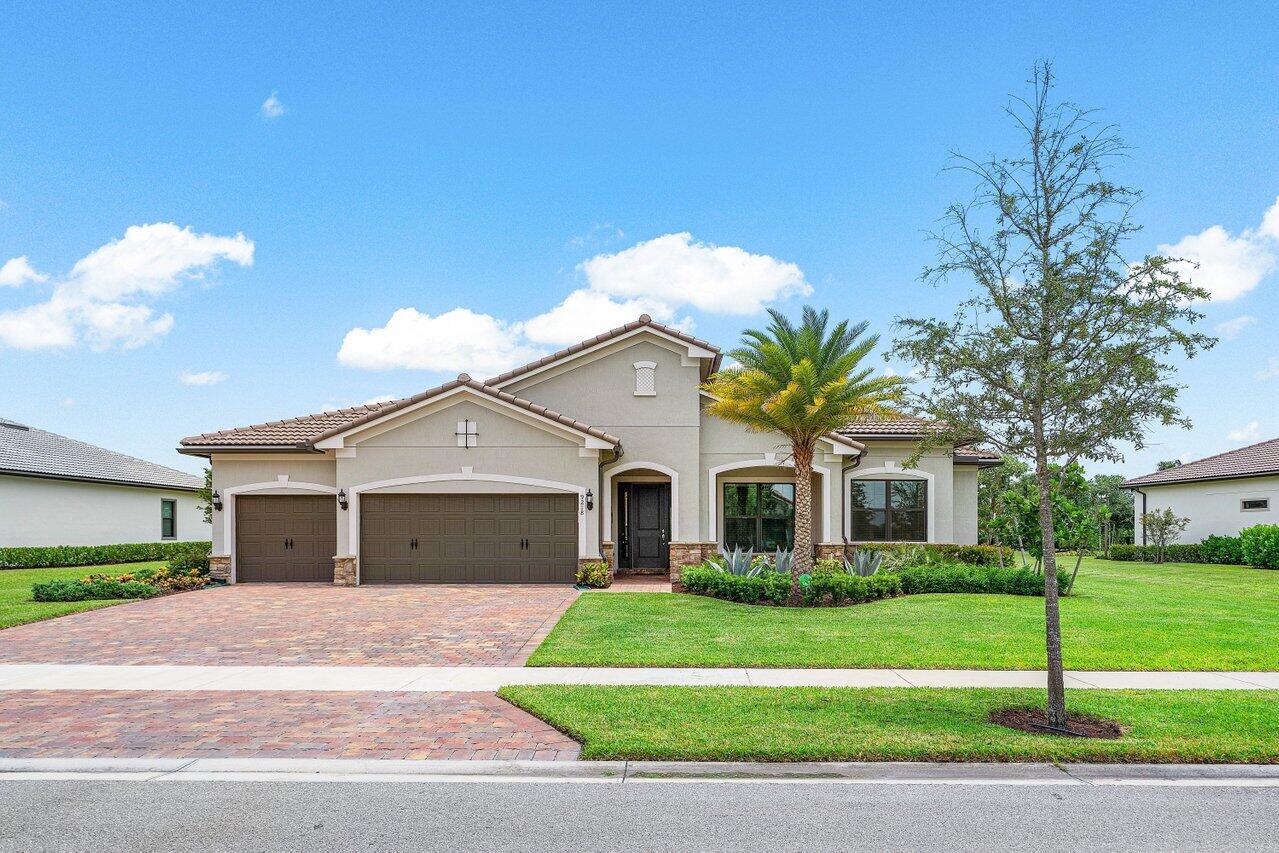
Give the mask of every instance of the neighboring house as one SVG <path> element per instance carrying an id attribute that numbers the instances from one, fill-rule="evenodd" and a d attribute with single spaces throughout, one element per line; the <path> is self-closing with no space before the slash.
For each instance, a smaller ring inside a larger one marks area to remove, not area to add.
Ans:
<path id="1" fill-rule="evenodd" d="M 202 478 L 31 427 L 0 417 L 0 547 L 121 544 L 178 540 L 190 541 L 210 539 L 210 526 L 204 522 L 197 492 L 203 485 Z"/>
<path id="2" fill-rule="evenodd" d="M 1195 543 L 1210 535 L 1236 535 L 1244 528 L 1259 524 L 1279 524 L 1279 438 L 1191 462 L 1124 481 L 1123 488 L 1134 490 L 1135 542 L 1146 544 L 1141 518 L 1144 512 L 1170 508 L 1179 516 L 1189 518 L 1190 523 L 1179 539 L 1184 542 Z"/>
<path id="3" fill-rule="evenodd" d="M 794 478 L 786 440 L 706 415 L 700 384 L 719 368 L 721 357 L 716 346 L 644 317 L 482 383 L 464 375 L 410 398 L 183 438 L 179 451 L 211 459 L 215 494 L 213 569 L 230 580 L 332 580 L 337 583 L 484 582 L 572 582 L 579 563 L 608 558 L 620 571 L 668 572 L 734 543 L 769 551 L 792 543 Z M 819 554 L 837 553 L 844 535 L 854 539 L 976 543 L 977 539 L 977 469 L 999 459 L 970 449 L 926 455 L 914 470 L 901 467 L 927 422 L 907 419 L 851 426 L 822 439 L 815 461 L 813 535 Z"/>

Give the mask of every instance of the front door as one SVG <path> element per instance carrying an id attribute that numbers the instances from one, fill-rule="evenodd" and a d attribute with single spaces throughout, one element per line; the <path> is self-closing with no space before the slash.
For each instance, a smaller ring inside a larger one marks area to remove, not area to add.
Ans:
<path id="1" fill-rule="evenodd" d="M 622 533 L 619 545 L 618 568 L 657 569 L 669 568 L 670 497 L 670 485 L 666 483 L 621 483 L 619 487 L 619 521 Z"/>

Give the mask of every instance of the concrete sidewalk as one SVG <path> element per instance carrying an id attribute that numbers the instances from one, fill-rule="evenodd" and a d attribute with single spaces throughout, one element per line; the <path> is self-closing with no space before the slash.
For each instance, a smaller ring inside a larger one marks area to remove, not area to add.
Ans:
<path id="1" fill-rule="evenodd" d="M 0 664 L 0 690 L 274 691 L 491 692 L 507 685 L 537 684 L 662 685 L 687 686 L 944 687 L 1045 687 L 1047 678 L 1043 671 L 872 669 L 813 669 L 534 667 L 487 666 L 441 667 L 308 666 L 151 666 L 49 664 Z M 1069 672 L 1066 686 L 1085 689 L 1279 689 L 1279 672 Z"/>
<path id="2" fill-rule="evenodd" d="M 727 762 L 589 761 L 585 762 L 400 760 L 99 758 L 95 759 L 0 759 L 0 782 L 32 780 L 166 781 L 413 782 L 508 782 L 614 784 L 645 782 L 688 782 L 817 784 L 1076 786 L 1103 785 L 1232 787 L 1279 787 L 1279 765 L 1258 765 L 978 763 L 883 762 L 776 763 Z"/>

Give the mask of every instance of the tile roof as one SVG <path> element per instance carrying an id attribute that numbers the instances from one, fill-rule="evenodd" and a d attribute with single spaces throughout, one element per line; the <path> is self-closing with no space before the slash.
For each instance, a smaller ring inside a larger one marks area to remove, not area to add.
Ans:
<path id="1" fill-rule="evenodd" d="M 970 464 L 978 464 L 981 468 L 999 464 L 1002 460 L 1002 456 L 998 453 L 980 448 L 970 447 L 956 447 L 953 451 L 953 457 L 956 462 Z"/>
<path id="2" fill-rule="evenodd" d="M 188 448 L 213 447 L 283 447 L 313 449 L 315 443 L 390 414 L 404 408 L 463 386 L 482 394 L 518 407 L 544 418 L 616 445 L 620 443 L 619 439 L 602 430 L 480 382 L 463 373 L 457 379 L 415 395 L 388 402 L 344 409 L 291 419 L 197 435 L 182 439 L 181 445 Z"/>
<path id="3" fill-rule="evenodd" d="M 486 380 L 485 385 L 495 385 L 504 382 L 581 351 L 646 326 L 674 337 L 682 341 L 716 353 L 712 368 L 712 372 L 718 368 L 720 360 L 719 348 L 708 342 L 692 336 L 675 328 L 655 321 L 647 314 L 642 314 L 638 319 L 578 343 L 549 355 Z"/>
<path id="4" fill-rule="evenodd" d="M 183 490 L 196 490 L 204 485 L 201 477 L 149 462 L 5 419 L 0 418 L 0 473 L 11 473 L 29 476 L 161 487 Z"/>
<path id="5" fill-rule="evenodd" d="M 1227 452 L 1127 480 L 1123 483 L 1123 487 L 1135 487 L 1199 481 L 1240 478 L 1270 474 L 1279 474 L 1279 437 Z"/>
<path id="6" fill-rule="evenodd" d="M 926 432 L 939 426 L 937 422 L 921 417 L 904 416 L 890 419 L 871 419 L 853 422 L 838 431 L 845 436 L 860 438 L 878 436 L 896 436 L 916 438 L 923 436 Z"/>

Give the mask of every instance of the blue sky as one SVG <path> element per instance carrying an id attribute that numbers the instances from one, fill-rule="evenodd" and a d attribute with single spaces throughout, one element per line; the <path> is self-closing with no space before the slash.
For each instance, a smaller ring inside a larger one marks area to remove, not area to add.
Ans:
<path id="1" fill-rule="evenodd" d="M 1194 431 L 1162 430 L 1114 470 L 1143 473 L 1161 458 L 1202 456 L 1279 434 L 1279 209 L 1266 221 L 1279 192 L 1279 12 L 1267 4 L 1056 4 L 815 7 L 746 10 L 729 5 L 514 5 L 482 11 L 408 4 L 356 12 L 307 4 L 62 8 L 8 5 L 0 84 L 0 415 L 191 471 L 200 465 L 173 452 L 182 435 L 412 393 L 465 369 L 488 376 L 495 365 L 590 335 L 652 304 L 705 338 L 729 346 L 765 303 L 795 311 L 805 300 L 870 324 L 888 340 L 897 315 L 949 312 L 963 288 L 931 289 L 917 279 L 935 252 L 924 237 L 950 202 L 967 197 L 969 182 L 943 170 L 949 152 L 1008 152 L 1014 140 L 999 111 L 1038 58 L 1053 60 L 1063 98 L 1103 109 L 1133 149 L 1114 177 L 1144 191 L 1136 253 L 1171 244 L 1198 256 L 1219 297 L 1205 307 L 1207 328 L 1233 320 L 1232 338 L 1180 370 Z"/>

